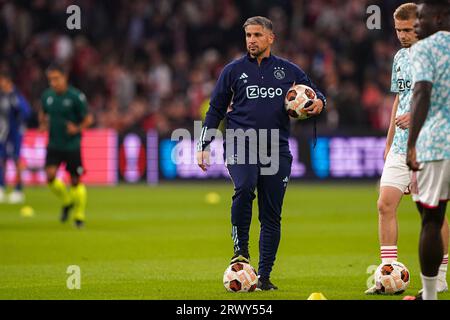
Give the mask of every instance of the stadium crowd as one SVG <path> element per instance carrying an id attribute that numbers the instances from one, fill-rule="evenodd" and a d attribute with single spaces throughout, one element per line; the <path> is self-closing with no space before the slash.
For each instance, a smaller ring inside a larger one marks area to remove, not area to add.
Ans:
<path id="1" fill-rule="evenodd" d="M 393 0 L 376 1 L 358 0 L 341 1 L 337 0 L 247 0 L 161 0 L 157 1 L 127 0 L 89 1 L 14 0 L 0 2 L 0 68 L 9 70 L 13 75 L 17 85 L 30 102 L 36 114 L 28 125 L 37 126 L 36 112 L 40 106 L 40 95 L 47 86 L 45 69 L 51 61 L 57 61 L 68 67 L 72 83 L 86 93 L 97 127 L 113 128 L 121 132 L 155 128 L 164 136 L 176 128 L 192 126 L 194 120 L 201 119 L 206 109 L 209 95 L 224 64 L 246 52 L 242 23 L 251 15 L 265 15 L 274 21 L 276 40 L 274 53 L 291 60 L 305 70 L 328 97 L 328 112 L 318 121 L 321 129 L 333 132 L 359 129 L 385 132 L 388 126 L 393 97 L 390 93 L 391 60 L 399 48 L 392 25 L 392 13 L 397 6 L 407 1 Z M 365 12 L 369 2 L 380 6 L 382 14 L 381 30 L 369 30 L 365 24 L 369 15 Z M 77 4 L 81 9 L 81 30 L 67 30 L 67 6 Z"/>

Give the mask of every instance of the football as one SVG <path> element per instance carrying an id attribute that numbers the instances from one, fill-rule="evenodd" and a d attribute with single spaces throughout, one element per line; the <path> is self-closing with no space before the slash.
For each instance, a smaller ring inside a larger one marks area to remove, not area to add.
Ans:
<path id="1" fill-rule="evenodd" d="M 309 87 L 305 85 L 295 85 L 290 88 L 286 95 L 285 100 L 285 107 L 289 116 L 296 119 L 302 120 L 306 119 L 310 117 L 304 109 L 310 106 L 316 98 L 316 94 L 314 90 Z"/>
<path id="2" fill-rule="evenodd" d="M 375 280 L 377 288 L 384 294 L 400 294 L 404 292 L 407 288 L 410 282 L 410 274 L 408 270 L 402 263 L 396 261 L 391 263 L 385 264 L 381 264 L 377 269 L 375 273 Z"/>
<path id="3" fill-rule="evenodd" d="M 224 286 L 227 291 L 232 292 L 251 292 L 256 290 L 258 279 L 255 269 L 249 264 L 240 262 L 236 262 L 228 267 L 224 272 L 223 281 Z"/>

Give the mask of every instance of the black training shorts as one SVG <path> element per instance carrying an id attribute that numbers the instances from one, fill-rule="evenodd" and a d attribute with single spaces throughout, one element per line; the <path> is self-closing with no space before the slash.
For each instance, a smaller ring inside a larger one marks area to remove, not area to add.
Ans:
<path id="1" fill-rule="evenodd" d="M 53 149 L 48 148 L 47 152 L 45 165 L 46 167 L 53 166 L 59 167 L 61 163 L 66 163 L 66 169 L 71 176 L 79 176 L 83 175 L 84 171 L 83 164 L 82 166 L 81 152 L 80 150 L 74 151 L 64 151 Z"/>

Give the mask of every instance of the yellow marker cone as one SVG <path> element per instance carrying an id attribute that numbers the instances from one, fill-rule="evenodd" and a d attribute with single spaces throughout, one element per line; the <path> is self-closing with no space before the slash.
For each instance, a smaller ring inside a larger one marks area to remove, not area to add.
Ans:
<path id="1" fill-rule="evenodd" d="M 327 298 L 321 293 L 312 293 L 308 298 L 307 300 L 327 300 Z"/>
<path id="2" fill-rule="evenodd" d="M 209 204 L 218 204 L 220 201 L 220 195 L 218 193 L 214 192 L 209 192 L 211 193 L 207 193 L 205 197 L 205 202 Z"/>
<path id="3" fill-rule="evenodd" d="M 34 214 L 34 209 L 30 206 L 23 206 L 20 211 L 21 216 L 26 217 L 32 217 Z"/>

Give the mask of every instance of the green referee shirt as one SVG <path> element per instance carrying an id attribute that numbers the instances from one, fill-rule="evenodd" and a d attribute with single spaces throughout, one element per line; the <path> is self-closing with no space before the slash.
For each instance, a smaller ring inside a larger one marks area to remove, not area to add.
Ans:
<path id="1" fill-rule="evenodd" d="M 43 108 L 43 112 L 49 116 L 49 139 L 48 148 L 63 151 L 76 151 L 80 149 L 81 137 L 81 133 L 74 135 L 69 135 L 67 132 L 67 123 L 71 122 L 77 125 L 81 124 L 87 114 L 87 103 L 85 95 L 77 89 L 69 85 L 67 92 L 58 95 L 53 89 L 47 89 L 42 95 L 41 100 Z"/>

